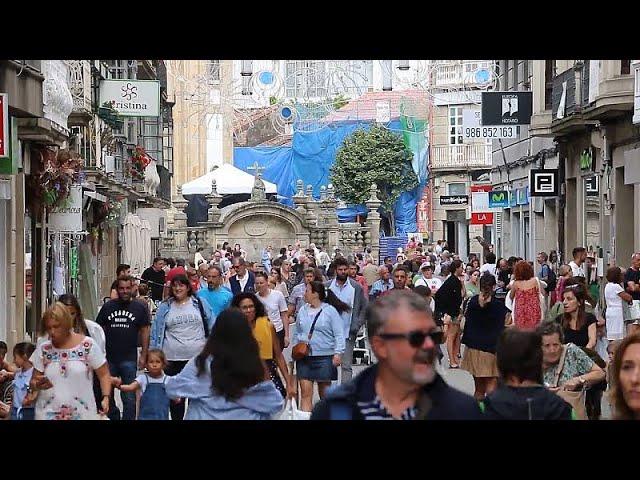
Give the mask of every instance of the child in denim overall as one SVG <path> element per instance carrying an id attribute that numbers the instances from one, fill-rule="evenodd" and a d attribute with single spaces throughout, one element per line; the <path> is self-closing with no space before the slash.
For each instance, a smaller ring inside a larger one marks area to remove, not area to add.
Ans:
<path id="1" fill-rule="evenodd" d="M 148 351 L 147 360 L 147 373 L 140 375 L 129 385 L 122 385 L 121 378 L 114 378 L 113 384 L 117 388 L 124 392 L 141 392 L 138 415 L 138 420 L 169 420 L 169 410 L 170 398 L 166 395 L 165 386 L 166 376 L 163 370 L 166 365 L 166 358 L 163 351 L 156 349 L 152 349 Z"/>

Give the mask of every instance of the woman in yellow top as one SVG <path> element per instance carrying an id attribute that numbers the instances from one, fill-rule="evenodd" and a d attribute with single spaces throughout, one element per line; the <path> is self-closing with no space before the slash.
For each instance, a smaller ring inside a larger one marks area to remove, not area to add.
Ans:
<path id="1" fill-rule="evenodd" d="M 284 398 L 293 398 L 295 395 L 294 383 L 290 374 L 276 334 L 275 328 L 269 320 L 263 304 L 259 300 L 254 293 L 247 292 L 243 292 L 234 296 L 231 306 L 240 309 L 252 328 L 254 336 L 258 344 L 260 357 L 266 364 L 271 379 Z M 283 384 L 279 374 L 278 375 L 278 368 L 286 384 L 286 389 Z"/>

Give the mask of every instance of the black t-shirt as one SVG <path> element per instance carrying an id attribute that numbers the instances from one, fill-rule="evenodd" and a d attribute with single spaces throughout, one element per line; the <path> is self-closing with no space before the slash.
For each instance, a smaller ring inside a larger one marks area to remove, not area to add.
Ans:
<path id="1" fill-rule="evenodd" d="M 624 284 L 623 286 L 626 292 L 627 290 L 627 283 L 631 281 L 636 283 L 640 283 L 640 270 L 634 270 L 630 267 L 626 272 L 624 279 Z M 631 293 L 633 300 L 640 300 L 640 291 Z"/>
<path id="2" fill-rule="evenodd" d="M 141 328 L 150 324 L 148 308 L 143 303 L 133 300 L 128 303 L 117 300 L 111 300 L 102 307 L 95 321 L 104 329 L 106 341 L 106 353 L 107 361 L 111 363 L 118 363 L 124 361 L 137 361 L 137 355 L 138 335 Z"/>
<path id="3" fill-rule="evenodd" d="M 586 318 L 584 324 L 580 330 L 574 330 L 567 328 L 563 327 L 564 337 L 564 343 L 572 343 L 580 347 L 586 347 L 589 341 L 588 332 L 588 327 L 592 324 L 597 322 L 596 317 L 590 313 L 586 313 Z M 563 318 L 560 315 L 560 321 L 562 322 Z"/>
<path id="4" fill-rule="evenodd" d="M 494 298 L 483 307 L 480 306 L 479 300 L 479 296 L 475 295 L 469 300 L 466 312 L 465 328 L 461 342 L 471 348 L 491 353 L 495 353 L 498 338 L 505 327 L 505 320 L 509 310 L 505 307 L 504 303 L 498 301 Z"/>
<path id="5" fill-rule="evenodd" d="M 141 277 L 142 280 L 146 280 L 154 283 L 147 283 L 150 287 L 151 294 L 151 298 L 154 300 L 161 301 L 163 294 L 163 286 L 165 282 L 165 273 L 162 269 L 159 271 L 155 271 L 152 267 L 148 267 L 143 273 Z"/>

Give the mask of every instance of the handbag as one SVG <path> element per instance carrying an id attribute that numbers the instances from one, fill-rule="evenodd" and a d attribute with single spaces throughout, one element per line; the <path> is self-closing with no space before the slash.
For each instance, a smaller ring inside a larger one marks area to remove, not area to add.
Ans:
<path id="1" fill-rule="evenodd" d="M 588 420 L 585 403 L 586 392 L 583 387 L 580 391 L 572 391 L 560 389 L 555 393 L 568 403 L 573 409 L 577 420 Z M 555 376 L 553 384 L 554 387 L 559 387 L 559 380 L 565 365 L 567 347 L 565 344 L 560 358 L 558 369 Z"/>
<path id="2" fill-rule="evenodd" d="M 297 409 L 297 405 L 295 399 L 289 399 L 286 403 L 284 409 L 276 419 L 279 420 L 310 420 L 311 412 L 302 411 Z"/>
<path id="3" fill-rule="evenodd" d="M 622 303 L 623 319 L 625 323 L 631 323 L 640 320 L 640 300 L 633 300 L 632 304 L 627 304 L 629 303 L 623 301 Z"/>
<path id="4" fill-rule="evenodd" d="M 322 308 L 316 315 L 312 323 L 308 337 L 308 342 L 300 342 L 295 345 L 292 349 L 292 360 L 299 361 L 303 359 L 311 353 L 310 343 L 315 327 L 317 320 L 322 312 Z"/>

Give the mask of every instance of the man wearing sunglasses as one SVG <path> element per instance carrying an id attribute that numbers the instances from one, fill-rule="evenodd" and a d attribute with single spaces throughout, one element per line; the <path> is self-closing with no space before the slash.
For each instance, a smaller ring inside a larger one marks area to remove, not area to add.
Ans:
<path id="1" fill-rule="evenodd" d="M 311 416 L 311 420 L 371 420 L 394 419 L 456 420 L 481 418 L 481 413 L 478 405 L 473 398 L 449 386 L 435 370 L 436 351 L 442 333 L 435 323 L 428 303 L 421 297 L 411 291 L 395 290 L 368 306 L 365 314 L 370 343 L 379 362 L 365 370 L 351 381 L 329 390 L 324 400 L 317 404 Z"/>

